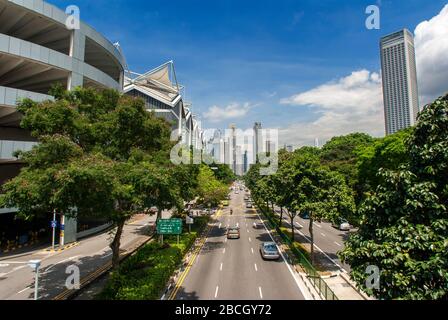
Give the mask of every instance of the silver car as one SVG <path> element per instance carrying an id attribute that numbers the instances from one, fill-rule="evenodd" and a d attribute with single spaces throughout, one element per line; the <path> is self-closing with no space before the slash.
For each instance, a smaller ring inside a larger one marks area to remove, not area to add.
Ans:
<path id="1" fill-rule="evenodd" d="M 260 245 L 260 252 L 263 259 L 270 260 L 276 260 L 280 259 L 280 254 L 277 245 L 273 242 L 266 242 Z"/>

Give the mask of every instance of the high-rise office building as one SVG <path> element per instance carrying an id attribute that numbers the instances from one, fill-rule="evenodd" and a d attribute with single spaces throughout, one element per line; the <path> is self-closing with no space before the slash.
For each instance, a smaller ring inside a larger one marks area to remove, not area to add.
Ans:
<path id="1" fill-rule="evenodd" d="M 405 29 L 383 37 L 380 42 L 384 106 L 385 112 L 386 134 L 389 135 L 414 125 L 419 111 L 419 107 L 417 77 L 415 56 L 414 41 L 412 33 Z"/>
<path id="2" fill-rule="evenodd" d="M 254 160 L 255 164 L 257 162 L 257 158 L 259 154 L 259 153 L 263 152 L 262 147 L 262 124 L 258 122 L 256 122 L 253 129 L 254 130 L 254 134 L 253 153 Z"/>

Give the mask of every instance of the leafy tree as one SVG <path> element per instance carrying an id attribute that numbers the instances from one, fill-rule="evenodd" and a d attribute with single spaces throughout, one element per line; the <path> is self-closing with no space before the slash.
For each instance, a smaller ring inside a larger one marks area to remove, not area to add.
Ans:
<path id="1" fill-rule="evenodd" d="M 347 216 L 350 212 L 354 210 L 354 202 L 351 190 L 347 186 L 343 176 L 330 170 L 326 167 L 321 165 L 319 157 L 315 153 L 301 149 L 294 151 L 294 157 L 283 166 L 281 173 L 287 182 L 287 187 L 285 191 L 288 199 L 287 204 L 288 211 L 291 215 L 291 224 L 293 225 L 294 214 L 305 212 L 310 215 L 309 229 L 311 241 L 311 256 L 314 260 L 314 237 L 313 222 L 325 219 L 334 221 L 342 215 Z"/>
<path id="2" fill-rule="evenodd" d="M 98 91 L 80 88 L 70 92 L 54 89 L 55 100 L 38 103 L 26 99 L 18 106 L 18 110 L 23 114 L 22 127 L 29 130 L 41 142 L 31 152 L 19 153 L 19 157 L 27 163 L 27 167 L 15 178 L 4 185 L 3 204 L 19 208 L 21 214 L 30 216 L 50 213 L 55 209 L 68 215 L 86 216 L 99 215 L 111 220 L 116 227 L 114 239 L 110 245 L 113 252 L 113 267 L 118 267 L 120 241 L 125 221 L 137 212 L 142 212 L 153 206 L 157 206 L 159 211 L 182 205 L 182 199 L 192 196 L 191 185 L 184 182 L 180 184 L 179 178 L 185 178 L 189 168 L 175 168 L 169 161 L 169 152 L 173 144 L 170 141 L 170 128 L 167 122 L 158 118 L 145 110 L 143 100 L 122 96 L 114 90 Z"/>
<path id="3" fill-rule="evenodd" d="M 409 158 L 406 148 L 405 142 L 410 136 L 413 129 L 409 128 L 398 132 L 381 139 L 377 139 L 374 143 L 361 148 L 357 151 L 358 159 L 358 176 L 361 195 L 360 194 L 362 200 L 365 194 L 375 190 L 379 183 L 379 178 L 378 173 L 381 168 L 385 169 L 396 170 L 402 165 L 408 162 Z"/>
<path id="4" fill-rule="evenodd" d="M 217 180 L 215 176 L 213 171 L 206 165 L 201 165 L 199 171 L 198 178 L 198 188 L 197 192 L 202 200 L 204 204 L 209 204 L 213 206 L 217 206 L 220 202 L 220 201 L 224 200 L 228 193 L 228 189 L 227 185 Z"/>
<path id="5" fill-rule="evenodd" d="M 419 115 L 417 124 L 406 146 L 409 161 L 397 170 L 379 170 L 380 182 L 375 192 L 370 195 L 360 209 L 362 217 L 359 232 L 348 239 L 345 250 L 341 254 L 341 258 L 351 265 L 353 279 L 370 294 L 382 299 L 446 299 L 448 295 L 448 241 L 447 185 L 448 141 L 448 95 L 427 106 Z M 370 265 L 375 265 L 381 270 L 380 287 L 378 291 L 366 287 L 366 268 Z"/>

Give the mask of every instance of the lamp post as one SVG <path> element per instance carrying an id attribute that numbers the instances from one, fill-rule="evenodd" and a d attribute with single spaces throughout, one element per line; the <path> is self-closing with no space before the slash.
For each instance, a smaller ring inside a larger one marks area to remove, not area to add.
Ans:
<path id="1" fill-rule="evenodd" d="M 30 260 L 28 264 L 29 267 L 34 270 L 35 274 L 35 285 L 34 296 L 34 300 L 38 300 L 38 286 L 39 274 L 39 270 L 41 263 L 41 261 L 39 260 Z"/>

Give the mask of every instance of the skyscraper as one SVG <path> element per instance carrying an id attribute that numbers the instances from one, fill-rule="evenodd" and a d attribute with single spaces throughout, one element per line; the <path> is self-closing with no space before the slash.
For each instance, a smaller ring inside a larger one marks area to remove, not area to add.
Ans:
<path id="1" fill-rule="evenodd" d="M 254 159 L 254 163 L 258 162 L 257 158 L 259 154 L 259 153 L 263 152 L 262 147 L 262 124 L 258 122 L 256 122 L 254 126 L 254 141 L 253 145 L 254 149 L 253 154 Z"/>
<path id="2" fill-rule="evenodd" d="M 414 41 L 412 33 L 405 29 L 381 38 L 380 44 L 383 85 L 383 93 L 385 114 L 386 134 L 389 135 L 414 125 L 419 111 L 419 107 L 417 77 L 415 56 Z"/>

